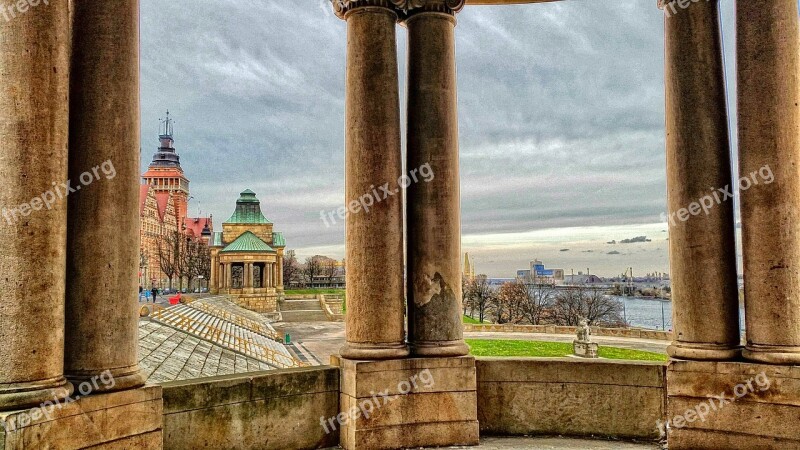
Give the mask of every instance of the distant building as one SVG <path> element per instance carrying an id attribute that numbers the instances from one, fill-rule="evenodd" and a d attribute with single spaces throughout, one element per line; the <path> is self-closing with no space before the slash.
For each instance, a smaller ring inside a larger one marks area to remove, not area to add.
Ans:
<path id="1" fill-rule="evenodd" d="M 474 260 L 470 257 L 469 253 L 464 253 L 464 265 L 463 269 L 462 276 L 468 280 L 471 280 L 475 278 L 475 271 Z"/>
<path id="2" fill-rule="evenodd" d="M 224 231 L 214 233 L 212 240 L 211 255 L 211 293 L 227 294 L 238 305 L 257 312 L 266 313 L 276 311 L 278 297 L 283 291 L 283 257 L 286 244 L 282 234 L 273 230 L 273 223 L 263 215 L 259 201 L 254 192 L 248 189 L 241 193 L 232 216 L 222 226 Z"/>
<path id="3" fill-rule="evenodd" d="M 595 275 L 587 275 L 580 273 L 577 275 L 566 275 L 564 278 L 564 284 L 571 285 L 580 285 L 589 284 L 602 283 L 603 281 L 601 278 Z"/>
<path id="4" fill-rule="evenodd" d="M 211 217 L 187 218 L 187 204 L 189 196 L 189 181 L 184 174 L 180 164 L 180 159 L 174 147 L 173 124 L 167 111 L 167 118 L 162 124 L 159 136 L 160 145 L 147 170 L 142 176 L 139 195 L 140 225 L 140 243 L 139 284 L 144 288 L 166 288 L 170 286 L 169 278 L 162 269 L 158 250 L 159 240 L 163 245 L 177 232 L 195 239 L 202 239 L 204 243 L 209 243 L 213 230 L 213 222 Z"/>
<path id="5" fill-rule="evenodd" d="M 547 269 L 542 261 L 538 260 L 532 260 L 529 267 L 530 268 L 518 270 L 516 274 L 517 278 L 526 281 L 541 283 L 561 284 L 564 280 L 564 269 Z"/>
<path id="6" fill-rule="evenodd" d="M 180 164 L 180 158 L 174 146 L 173 131 L 173 123 L 167 111 L 167 117 L 163 124 L 159 137 L 160 145 L 153 157 L 148 169 L 142 176 L 143 184 L 150 186 L 157 193 L 171 195 L 174 199 L 178 223 L 182 224 L 187 215 L 189 192 L 189 182 Z"/>

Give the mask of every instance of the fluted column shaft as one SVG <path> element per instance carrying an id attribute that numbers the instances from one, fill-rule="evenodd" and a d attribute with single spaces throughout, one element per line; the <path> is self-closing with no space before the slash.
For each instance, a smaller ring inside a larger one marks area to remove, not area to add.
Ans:
<path id="1" fill-rule="evenodd" d="M 42 5 L 3 23 L 0 36 L 0 175 L 4 181 L 0 194 L 2 208 L 0 250 L 0 293 L 0 403 L 0 410 L 17 409 L 68 396 L 73 389 L 63 376 L 64 350 L 64 321 L 65 259 L 67 216 L 66 190 L 62 185 L 67 179 L 69 12 L 67 2 L 54 2 L 47 6 Z"/>
<path id="2" fill-rule="evenodd" d="M 786 364 L 800 364 L 800 227 L 800 124 L 800 28 L 798 24 L 798 4 L 796 0 L 736 1 L 737 58 L 740 165 L 740 176 L 762 181 L 740 191 L 741 204 L 747 344 L 744 353 L 745 358 L 760 362 Z"/>
<path id="3" fill-rule="evenodd" d="M 365 360 L 399 358 L 408 354 L 404 339 L 402 196 L 398 183 L 401 172 L 399 97 L 396 34 L 397 13 L 380 1 L 348 2 L 346 11 L 337 11 L 347 22 L 347 57 L 345 111 L 346 206 L 352 210 L 346 217 L 346 253 L 350 269 L 347 273 L 348 313 L 346 317 L 346 343 L 340 352 L 344 358 Z M 355 209 L 354 203 L 369 196 L 374 200 L 369 210 Z M 379 193 L 379 200 L 374 197 L 382 186 L 391 194 Z"/>
<path id="4" fill-rule="evenodd" d="M 408 339 L 412 353 L 421 356 L 459 356 L 468 354 L 469 350 L 463 339 L 460 253 L 461 247 L 459 159 L 455 46 L 455 13 L 423 9 L 412 12 L 405 22 L 408 29 L 407 146 L 407 168 L 409 172 L 432 173 L 433 177 L 415 180 L 411 176 L 407 190 L 407 250 L 408 272 L 407 282 L 409 334 Z"/>
<path id="5" fill-rule="evenodd" d="M 740 350 L 739 313 L 734 231 L 733 198 L 724 199 L 718 188 L 732 192 L 731 171 L 725 85 L 718 0 L 693 4 L 677 13 L 665 15 L 665 34 L 666 138 L 669 241 L 672 289 L 674 341 L 667 351 L 674 358 L 706 360 L 724 360 L 736 357 Z"/>
<path id="6" fill-rule="evenodd" d="M 69 178 L 83 185 L 81 191 L 69 197 L 66 318 L 67 322 L 65 372 L 72 381 L 84 381 L 109 370 L 114 379 L 113 386 L 100 386 L 100 390 L 121 390 L 142 385 L 146 379 L 138 367 L 138 306 L 136 298 L 139 231 L 139 81 L 139 0 L 122 0 L 111 2 L 100 0 L 80 0 L 72 3 L 73 30 L 70 102 Z M 84 183 L 93 176 L 90 186 Z"/>

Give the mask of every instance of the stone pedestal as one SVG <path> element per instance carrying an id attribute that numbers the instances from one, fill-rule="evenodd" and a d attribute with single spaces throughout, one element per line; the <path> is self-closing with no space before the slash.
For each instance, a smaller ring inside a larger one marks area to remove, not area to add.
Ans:
<path id="1" fill-rule="evenodd" d="M 779 366 L 738 362 L 672 361 L 668 367 L 667 376 L 668 416 L 669 420 L 668 443 L 670 449 L 699 449 L 744 448 L 773 449 L 800 448 L 800 366 Z"/>
<path id="2" fill-rule="evenodd" d="M 347 450 L 360 449 L 387 449 L 465 445 L 477 445 L 479 438 L 477 415 L 476 369 L 474 357 L 407 359 L 384 361 L 355 361 L 332 356 L 332 365 L 340 367 L 340 415 L 327 427 L 336 426 L 340 431 L 340 445 Z"/>
<path id="3" fill-rule="evenodd" d="M 574 355 L 579 357 L 586 358 L 598 358 L 598 353 L 599 345 L 594 342 L 584 342 L 576 340 L 573 343 L 573 351 Z"/>
<path id="4" fill-rule="evenodd" d="M 87 448 L 107 450 L 129 449 L 154 450 L 162 448 L 163 413 L 162 408 L 162 388 L 158 386 L 148 386 L 142 388 L 112 393 L 92 395 L 82 398 L 78 392 L 70 398 L 55 405 L 48 401 L 41 408 L 9 412 L 0 414 L 0 449 L 15 450 L 47 448 L 70 449 Z"/>

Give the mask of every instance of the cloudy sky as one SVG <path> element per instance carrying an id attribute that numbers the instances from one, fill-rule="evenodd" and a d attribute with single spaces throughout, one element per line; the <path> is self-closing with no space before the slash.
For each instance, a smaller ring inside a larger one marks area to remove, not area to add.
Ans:
<path id="1" fill-rule="evenodd" d="M 457 41 L 462 191 L 463 250 L 474 255 L 479 271 L 497 277 L 511 276 L 533 258 L 543 259 L 548 266 L 615 276 L 631 265 L 636 274 L 668 270 L 667 225 L 659 218 L 665 207 L 663 60 L 663 19 L 655 0 L 617 0 L 605 2 L 573 0 L 559 3 L 495 7 L 469 6 L 458 15 Z M 161 0 L 142 0 L 142 170 L 156 151 L 159 120 L 168 108 L 175 121 L 175 142 L 191 186 L 190 215 L 213 213 L 217 226 L 231 215 L 238 193 L 248 187 L 258 193 L 265 213 L 301 257 L 322 254 L 344 257 L 344 229 L 341 223 L 327 228 L 319 213 L 343 205 L 345 24 L 331 14 L 327 0 L 194 0 L 190 3 Z M 722 0 L 730 85 L 733 81 L 733 32 L 732 1 Z M 404 84 L 406 32 L 398 26 L 401 88 Z M 646 236 L 652 242 L 609 245 L 607 241 Z"/>

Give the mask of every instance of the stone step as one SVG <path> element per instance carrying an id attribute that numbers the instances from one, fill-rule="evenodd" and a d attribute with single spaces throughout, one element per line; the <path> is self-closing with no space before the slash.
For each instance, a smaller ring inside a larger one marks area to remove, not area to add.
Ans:
<path id="1" fill-rule="evenodd" d="M 311 310 L 321 310 L 321 307 L 318 301 L 316 299 L 312 300 L 288 300 L 281 302 L 280 307 L 281 311 L 288 311 Z"/>
<path id="2" fill-rule="evenodd" d="M 324 321 L 328 321 L 328 319 L 324 312 L 320 309 L 316 310 L 310 310 L 282 311 L 282 320 L 288 322 L 303 322 Z"/>

